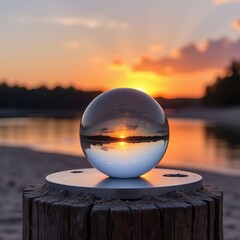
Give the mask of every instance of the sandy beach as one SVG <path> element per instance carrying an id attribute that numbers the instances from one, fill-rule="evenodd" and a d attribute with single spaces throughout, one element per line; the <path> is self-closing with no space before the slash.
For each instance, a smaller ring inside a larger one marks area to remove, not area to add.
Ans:
<path id="1" fill-rule="evenodd" d="M 38 183 L 43 183 L 46 175 L 53 172 L 64 170 L 90 167 L 87 161 L 83 158 L 72 156 L 49 153 L 39 152 L 24 148 L 0 147 L 0 200 L 0 240 L 21 240 L 21 193 L 24 188 L 30 185 Z M 224 192 L 224 239 L 229 240 L 240 240 L 240 189 L 239 187 L 240 177 L 236 177 L 228 175 L 223 175 L 215 173 L 204 172 L 194 169 L 191 170 L 202 175 L 204 179 L 204 184 L 212 187 L 216 187 Z"/>

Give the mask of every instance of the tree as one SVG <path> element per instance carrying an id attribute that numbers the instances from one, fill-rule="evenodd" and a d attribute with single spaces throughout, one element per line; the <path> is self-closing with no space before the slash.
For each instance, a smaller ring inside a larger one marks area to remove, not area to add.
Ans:
<path id="1" fill-rule="evenodd" d="M 240 105 L 240 61 L 233 61 L 230 65 L 226 70 L 225 75 L 224 77 L 218 77 L 213 85 L 209 86 L 206 87 L 205 94 L 203 98 L 203 103 L 208 106 L 223 106 L 223 107 Z"/>
<path id="2" fill-rule="evenodd" d="M 92 91 L 86 92 L 72 88 L 72 87 L 67 88 L 57 87 L 51 90 L 47 89 L 46 87 L 42 87 L 35 89 L 28 90 L 24 87 L 20 87 L 16 86 L 11 87 L 4 83 L 0 84 L 0 108 L 30 109 L 40 110 L 55 109 L 67 109 L 72 110 L 83 111 L 91 101 L 101 93 L 100 91 Z"/>

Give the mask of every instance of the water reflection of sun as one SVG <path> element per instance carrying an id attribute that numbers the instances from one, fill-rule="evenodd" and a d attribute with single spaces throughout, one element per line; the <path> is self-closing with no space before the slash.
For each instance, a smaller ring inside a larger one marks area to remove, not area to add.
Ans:
<path id="1" fill-rule="evenodd" d="M 118 143 L 121 145 L 119 146 L 124 146 L 125 144 L 126 143 L 122 141 Z"/>
<path id="2" fill-rule="evenodd" d="M 121 147 L 124 147 L 125 143 L 125 142 L 121 140 L 124 140 L 125 136 L 122 132 L 120 136 L 121 141 L 119 143 Z"/>

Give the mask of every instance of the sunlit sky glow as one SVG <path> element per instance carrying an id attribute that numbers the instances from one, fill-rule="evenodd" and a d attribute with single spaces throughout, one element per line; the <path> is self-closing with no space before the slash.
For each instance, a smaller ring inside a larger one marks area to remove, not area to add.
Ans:
<path id="1" fill-rule="evenodd" d="M 240 0 L 209 0 L 195 1 L 187 0 L 181 1 L 171 0 L 167 1 L 153 0 L 124 0 L 120 1 L 102 0 L 81 1 L 75 0 L 28 0 L 22 1 L 16 0 L 0 1 L 0 79 L 10 84 L 20 84 L 31 88 L 43 85 L 51 88 L 57 85 L 61 85 L 65 87 L 72 86 L 85 90 L 106 90 L 118 87 L 133 87 L 144 91 L 154 96 L 160 95 L 167 97 L 201 97 L 206 85 L 213 82 L 216 76 L 222 73 L 222 69 L 228 65 L 231 59 L 240 57 Z"/>

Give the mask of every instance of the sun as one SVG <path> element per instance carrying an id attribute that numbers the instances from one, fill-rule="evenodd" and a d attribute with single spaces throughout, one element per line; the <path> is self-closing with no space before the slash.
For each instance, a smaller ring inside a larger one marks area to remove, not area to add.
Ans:
<path id="1" fill-rule="evenodd" d="M 166 82 L 163 76 L 160 76 L 156 74 L 151 72 L 141 71 L 137 71 L 133 70 L 130 66 L 126 65 L 115 66 L 114 64 L 114 68 L 109 69 L 115 72 L 116 76 L 114 77 L 119 80 L 111 84 L 112 89 L 113 88 L 126 87 L 136 89 L 144 92 L 149 95 L 153 97 L 157 97 L 161 95 L 166 89 Z"/>
<path id="2" fill-rule="evenodd" d="M 164 87 L 162 83 L 164 79 L 152 73 L 146 72 L 137 72 L 130 70 L 132 71 L 130 71 L 126 73 L 126 77 L 127 83 L 126 82 L 127 87 L 133 88 L 141 91 L 153 97 L 159 96 L 160 92 L 164 90 Z M 161 89 L 159 89 L 160 87 L 161 85 Z"/>

